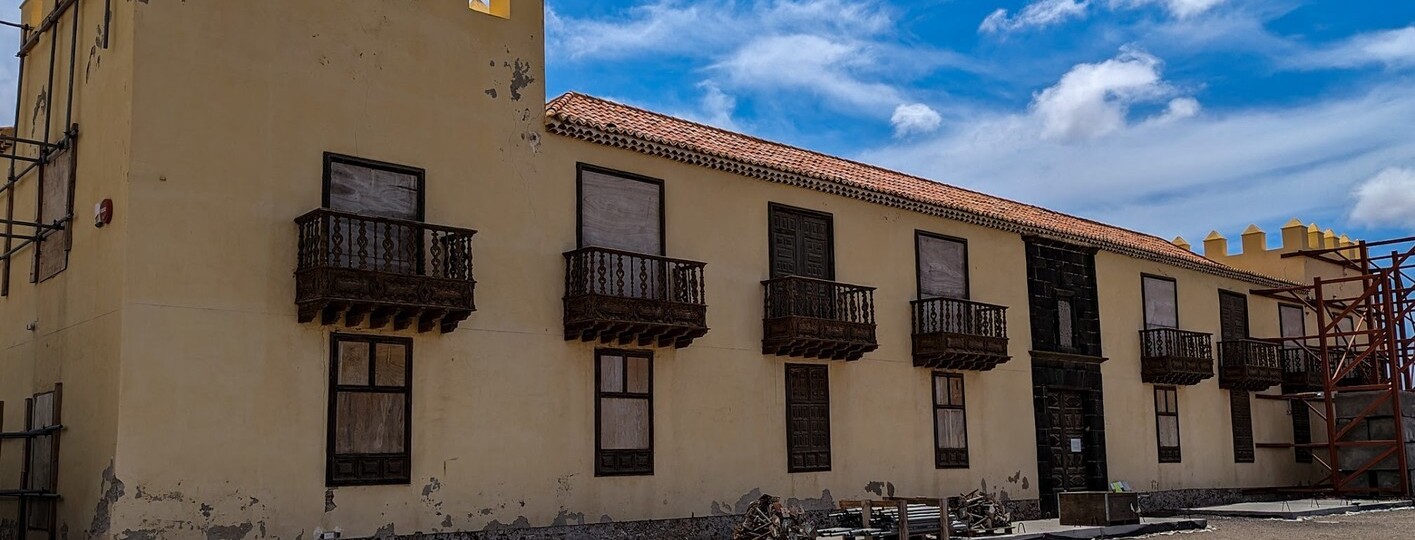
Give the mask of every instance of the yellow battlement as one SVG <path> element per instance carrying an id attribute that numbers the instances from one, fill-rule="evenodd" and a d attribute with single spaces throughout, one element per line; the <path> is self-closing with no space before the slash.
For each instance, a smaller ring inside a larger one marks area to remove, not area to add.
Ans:
<path id="1" fill-rule="evenodd" d="M 1356 257 L 1358 242 L 1329 228 L 1324 230 L 1315 223 L 1305 224 L 1300 220 L 1294 218 L 1282 226 L 1280 231 L 1281 245 L 1273 249 L 1267 248 L 1267 233 L 1254 224 L 1247 227 L 1240 235 L 1240 252 L 1229 254 L 1229 240 L 1217 231 L 1213 231 L 1203 240 L 1203 256 L 1218 261 L 1259 256 L 1278 256 L 1304 250 L 1336 248 L 1353 248 L 1341 252 L 1350 259 Z M 1188 249 L 1190 245 L 1181 238 L 1176 238 L 1174 244 Z"/>

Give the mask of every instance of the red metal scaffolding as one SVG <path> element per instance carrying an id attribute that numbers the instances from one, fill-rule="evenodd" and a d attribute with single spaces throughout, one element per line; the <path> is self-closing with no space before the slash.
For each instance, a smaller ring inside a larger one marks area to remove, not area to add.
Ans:
<path id="1" fill-rule="evenodd" d="M 1326 441 L 1291 444 L 1292 448 L 1307 448 L 1329 473 L 1314 488 L 1338 496 L 1362 495 L 1411 497 L 1412 490 L 1406 443 L 1405 432 L 1401 393 L 1415 390 L 1415 236 L 1376 242 L 1360 242 L 1354 246 L 1304 250 L 1283 257 L 1308 257 L 1336 265 L 1344 270 L 1342 277 L 1316 278 L 1308 285 L 1252 291 L 1257 294 L 1299 304 L 1316 314 L 1316 333 L 1279 340 L 1286 348 L 1300 350 L 1311 368 L 1320 370 L 1319 387 L 1288 390 L 1281 398 L 1290 400 L 1294 407 L 1308 407 L 1326 426 Z M 1378 437 L 1359 435 L 1371 419 L 1391 416 L 1394 426 L 1388 437 L 1383 429 Z M 1399 474 L 1374 478 L 1373 471 L 1387 469 L 1393 458 Z M 1345 396 L 1362 409 L 1350 417 L 1351 404 L 1341 412 L 1337 403 Z"/>

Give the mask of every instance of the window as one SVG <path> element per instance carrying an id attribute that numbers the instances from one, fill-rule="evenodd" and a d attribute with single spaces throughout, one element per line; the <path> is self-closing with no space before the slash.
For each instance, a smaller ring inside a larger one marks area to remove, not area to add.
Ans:
<path id="1" fill-rule="evenodd" d="M 788 473 L 826 471 L 831 470 L 831 454 L 828 365 L 786 364 L 786 385 Z"/>
<path id="2" fill-rule="evenodd" d="M 40 207 L 38 223 L 47 224 L 62 223 L 65 227 L 60 230 L 49 230 L 44 240 L 36 243 L 34 272 L 32 281 L 42 282 L 66 270 L 72 239 L 71 231 L 74 222 L 72 218 L 75 160 L 73 150 L 66 149 L 56 153 L 40 175 Z"/>
<path id="3" fill-rule="evenodd" d="M 425 196 L 425 173 L 422 169 L 329 153 L 325 153 L 323 206 L 328 209 L 371 218 L 385 218 L 422 222 L 424 218 Z M 399 225 L 383 220 L 340 217 L 348 234 L 344 240 L 329 242 L 330 262 L 338 267 L 366 269 L 402 274 L 417 274 L 424 264 L 422 232 L 417 228 Z"/>
<path id="4" fill-rule="evenodd" d="M 1178 327 L 1177 285 L 1175 279 L 1153 276 L 1142 276 L 1142 291 L 1144 307 L 1144 324 L 1146 330 L 1165 328 L 1173 329 Z"/>
<path id="5" fill-rule="evenodd" d="M 1232 426 L 1235 463 L 1255 463 L 1255 447 L 1251 411 L 1251 399 L 1248 391 L 1232 390 L 1230 396 Z"/>
<path id="6" fill-rule="evenodd" d="M 408 484 L 410 480 L 412 345 L 411 339 L 334 334 L 331 347 L 331 382 L 328 445 L 327 484 L 331 486 L 387 484 Z"/>
<path id="7" fill-rule="evenodd" d="M 596 476 L 653 475 L 652 356 L 651 351 L 597 350 L 596 355 Z"/>
<path id="8" fill-rule="evenodd" d="M 944 373 L 934 373 L 933 378 L 933 393 L 935 440 L 935 459 L 937 468 L 967 468 L 969 464 L 963 378 L 960 374 Z"/>
<path id="9" fill-rule="evenodd" d="M 510 18 L 510 8 L 511 0 L 468 0 L 470 9 L 502 18 Z"/>
<path id="10" fill-rule="evenodd" d="M 916 247 L 918 294 L 920 299 L 936 298 L 969 299 L 969 291 L 967 261 L 967 244 L 963 241 L 919 231 L 916 234 Z"/>
<path id="11" fill-rule="evenodd" d="M 1075 316 L 1072 298 L 1068 295 L 1058 290 L 1058 297 L 1056 301 L 1057 325 L 1058 337 L 1057 344 L 1064 351 L 1070 351 L 1075 349 Z"/>
<path id="12" fill-rule="evenodd" d="M 1280 332 L 1283 339 L 1285 370 L 1290 373 L 1297 372 L 1320 371 L 1319 360 L 1312 354 L 1304 349 L 1305 323 L 1305 312 L 1301 306 L 1288 304 L 1279 304 Z M 1312 442 L 1310 410 L 1300 402 L 1293 402 L 1290 407 L 1293 426 L 1294 440 L 1295 444 L 1308 444 Z M 1313 456 L 1311 448 L 1297 447 L 1294 453 L 1296 463 L 1313 463 Z"/>
<path id="13" fill-rule="evenodd" d="M 663 203 L 663 181 L 582 164 L 578 166 L 579 216 L 579 246 L 608 248 L 649 255 L 664 255 Z"/>
<path id="14" fill-rule="evenodd" d="M 1159 463 L 1181 463 L 1179 416 L 1177 389 L 1173 387 L 1155 387 L 1155 402 Z"/>

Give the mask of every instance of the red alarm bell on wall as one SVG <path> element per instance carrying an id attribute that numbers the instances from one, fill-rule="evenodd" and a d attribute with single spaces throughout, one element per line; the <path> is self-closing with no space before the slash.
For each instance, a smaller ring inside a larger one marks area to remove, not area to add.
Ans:
<path id="1" fill-rule="evenodd" d="M 105 199 L 95 205 L 94 211 L 95 227 L 101 228 L 110 223 L 113 216 L 113 204 L 111 199 Z"/>

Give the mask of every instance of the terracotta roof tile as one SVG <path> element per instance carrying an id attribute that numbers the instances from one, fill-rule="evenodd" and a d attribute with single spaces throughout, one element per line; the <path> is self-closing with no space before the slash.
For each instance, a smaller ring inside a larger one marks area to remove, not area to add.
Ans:
<path id="1" fill-rule="evenodd" d="M 1090 243 L 1095 247 L 1268 285 L 1284 283 L 1273 278 L 1240 270 L 1208 259 L 1158 237 L 878 167 L 733 132 L 578 93 L 567 93 L 547 103 L 546 119 L 551 132 L 661 155 L 674 159 L 735 171 L 740 166 L 764 169 L 872 192 L 976 217 L 983 224 Z M 637 141 L 684 151 L 680 156 L 626 142 Z M 707 163 L 702 156 L 732 164 Z"/>

